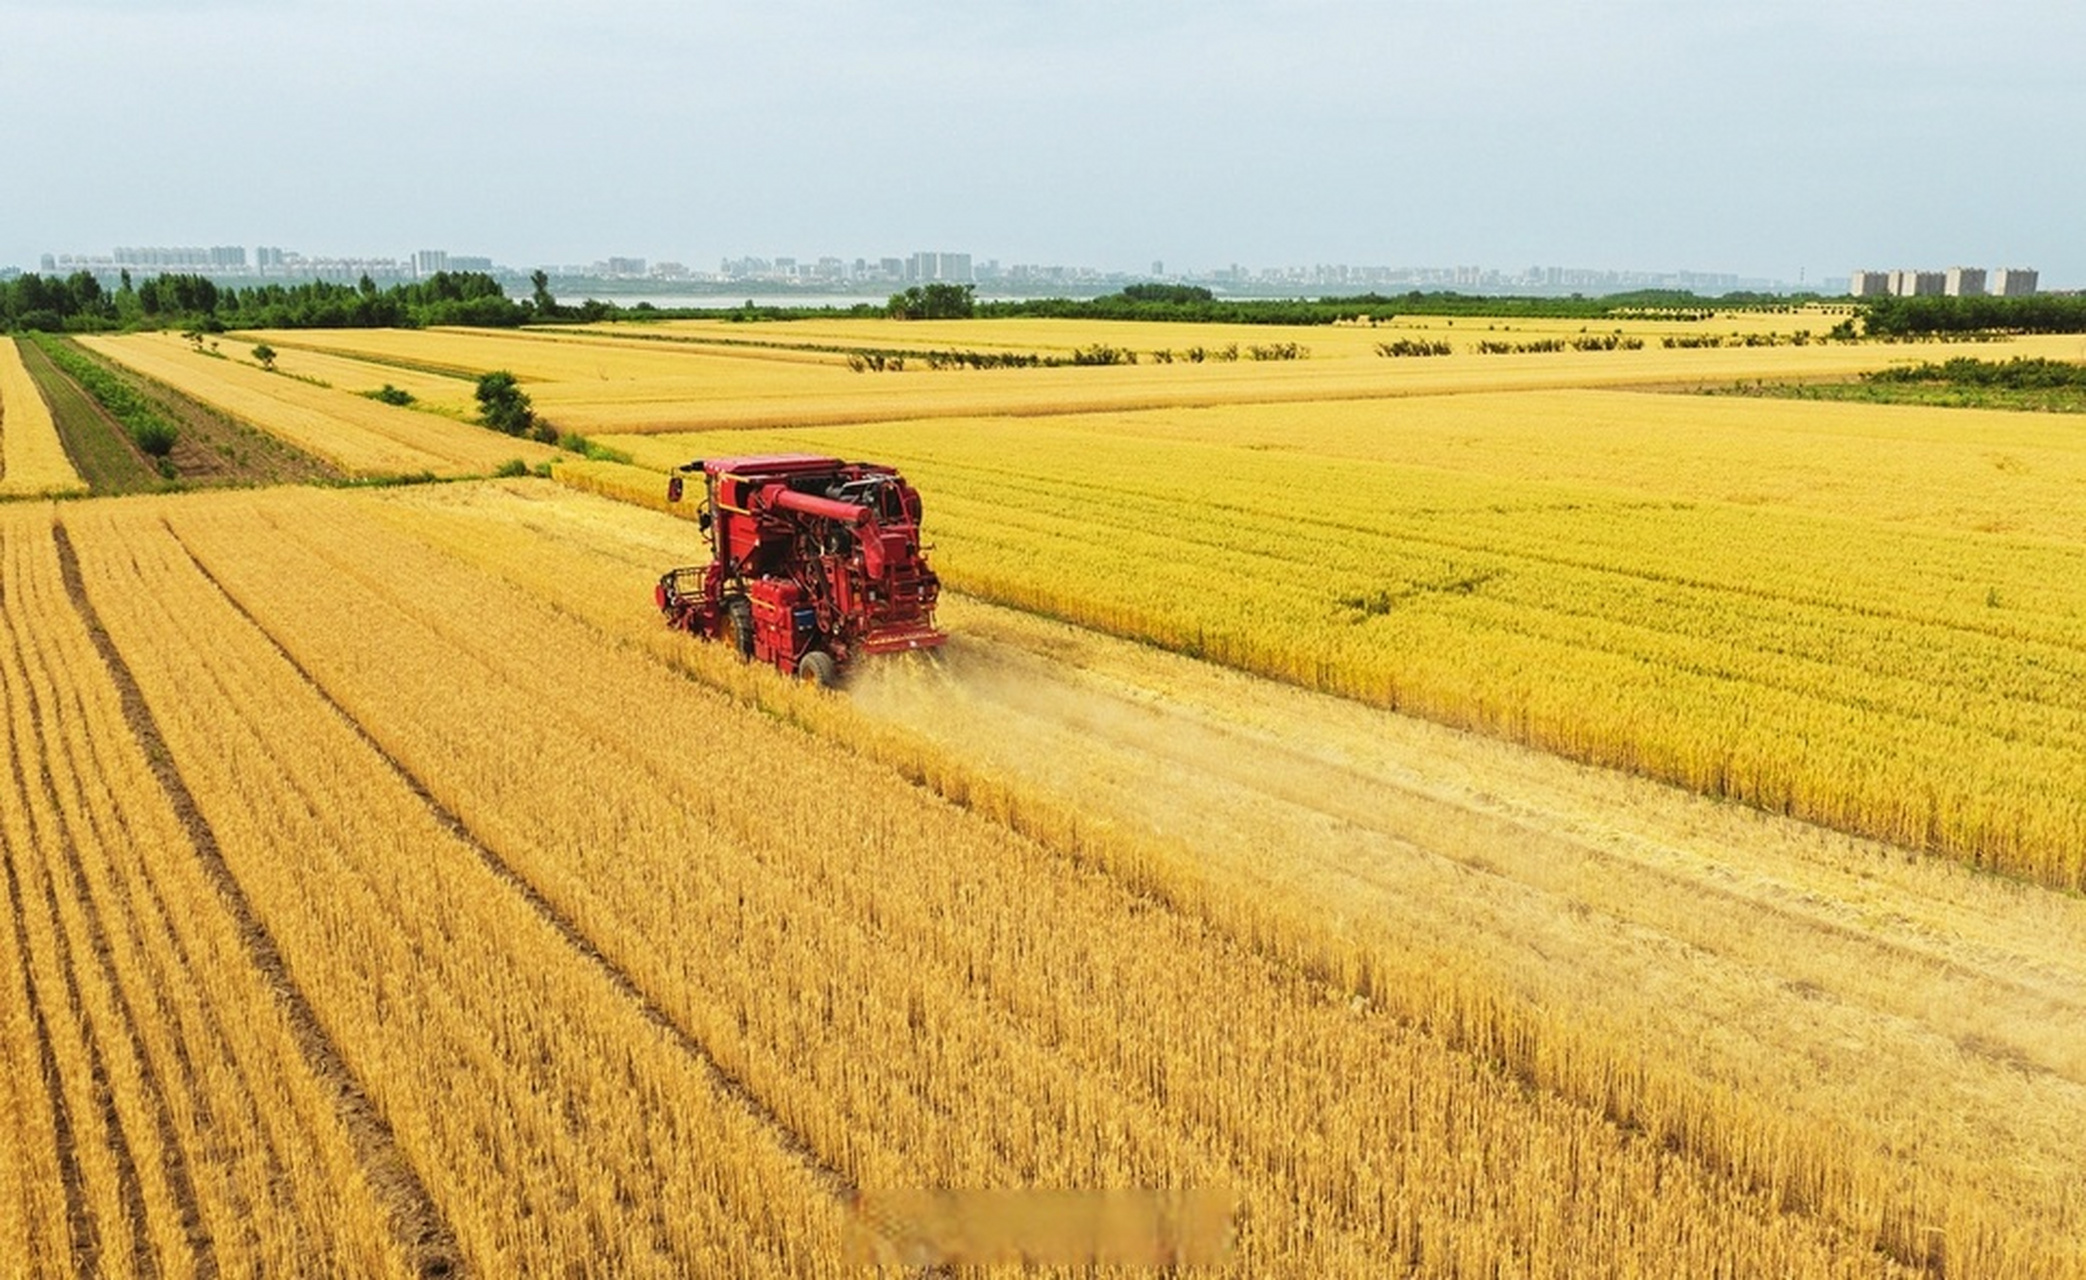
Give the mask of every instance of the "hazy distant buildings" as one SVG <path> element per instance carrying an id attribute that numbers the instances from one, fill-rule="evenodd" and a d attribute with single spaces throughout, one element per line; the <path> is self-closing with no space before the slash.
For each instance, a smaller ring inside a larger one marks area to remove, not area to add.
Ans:
<path id="1" fill-rule="evenodd" d="M 1991 291 L 1994 295 L 2004 297 L 2018 297 L 2035 295 L 2038 288 L 2038 273 L 2035 269 L 2013 268 L 2000 268 L 1994 272 Z"/>
<path id="2" fill-rule="evenodd" d="M 1981 296 L 1985 293 L 1986 273 L 1984 269 L 1958 266 L 1949 268 L 1945 274 L 1944 292 L 1946 296 L 1961 297 Z"/>
<path id="3" fill-rule="evenodd" d="M 424 279 L 437 273 L 449 271 L 449 255 L 443 250 L 424 249 L 415 252 L 412 256 L 412 268 L 414 275 Z"/>
<path id="4" fill-rule="evenodd" d="M 1927 296 L 1941 296 L 1945 290 L 1946 276 L 1944 272 L 1905 269 L 1890 272 L 1890 294 L 1902 297 Z"/>
<path id="5" fill-rule="evenodd" d="M 1892 273 L 1884 271 L 1858 270 L 1852 273 L 1849 292 L 1852 297 L 1877 297 L 1884 296 L 1892 292 Z"/>
<path id="6" fill-rule="evenodd" d="M 1956 266 L 1943 271 L 1905 269 L 1887 272 L 1856 269 L 1851 275 L 1849 293 L 1854 297 L 1898 296 L 1903 297 L 1937 296 L 1972 297 L 1989 294 L 2006 297 L 2030 296 L 2037 292 L 2037 272 L 2029 269 L 2001 268 L 1989 274 L 1982 268 Z"/>
<path id="7" fill-rule="evenodd" d="M 973 283 L 973 276 L 971 255 L 967 253 L 920 252 L 911 255 L 906 264 L 906 280 L 910 283 L 944 282 L 955 283 Z"/>

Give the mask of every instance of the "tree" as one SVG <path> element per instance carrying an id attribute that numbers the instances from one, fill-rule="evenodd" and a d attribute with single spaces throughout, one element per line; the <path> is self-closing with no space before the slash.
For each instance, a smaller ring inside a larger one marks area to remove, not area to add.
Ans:
<path id="1" fill-rule="evenodd" d="M 523 391 L 512 373 L 503 370 L 485 374 L 478 379 L 475 395 L 480 407 L 480 419 L 484 425 L 512 436 L 522 435 L 535 425 L 536 420 L 528 395 Z"/>
<path id="2" fill-rule="evenodd" d="M 968 319 L 975 315 L 974 285 L 936 282 L 921 286 L 911 286 L 901 293 L 892 295 L 887 305 L 887 313 L 896 319 Z"/>
<path id="3" fill-rule="evenodd" d="M 545 317 L 555 316 L 558 312 L 558 306 L 548 287 L 548 275 L 542 269 L 531 272 L 532 302 L 538 314 Z"/>
<path id="4" fill-rule="evenodd" d="M 277 356 L 276 350 L 264 343 L 255 346 L 252 351 L 252 358 L 264 369 L 273 373 Z"/>

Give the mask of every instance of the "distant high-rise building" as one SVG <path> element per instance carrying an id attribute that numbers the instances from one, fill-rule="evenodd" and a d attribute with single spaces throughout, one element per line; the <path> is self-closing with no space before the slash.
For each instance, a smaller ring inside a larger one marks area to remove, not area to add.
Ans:
<path id="1" fill-rule="evenodd" d="M 1946 282 L 1945 273 L 1940 271 L 1925 271 L 1908 269 L 1891 272 L 1891 292 L 1900 297 L 1921 296 L 1939 296 L 1943 294 Z"/>
<path id="2" fill-rule="evenodd" d="M 934 282 L 973 283 L 971 255 L 964 253 L 919 252 L 907 260 L 904 277 L 910 282 Z"/>
<path id="3" fill-rule="evenodd" d="M 447 252 L 443 250 L 424 249 L 415 252 L 411 258 L 413 275 L 423 278 L 429 277 L 439 272 L 446 272 L 449 268 L 449 261 Z"/>
<path id="4" fill-rule="evenodd" d="M 1882 271 L 1858 270 L 1852 273 L 1849 294 L 1855 297 L 1877 297 L 1892 293 L 1892 277 L 1894 273 Z"/>
<path id="5" fill-rule="evenodd" d="M 613 276 L 642 276 L 646 273 L 647 259 L 635 257 L 611 257 L 607 260 L 607 274 Z"/>
<path id="6" fill-rule="evenodd" d="M 1944 293 L 1948 296 L 1979 296 L 1985 294 L 1986 274 L 1983 268 L 1950 267 L 1945 274 Z"/>
<path id="7" fill-rule="evenodd" d="M 2002 297 L 2021 297 L 2034 295 L 2038 288 L 2038 273 L 2035 269 L 2013 268 L 1998 268 L 1993 274 L 1991 293 Z"/>
<path id="8" fill-rule="evenodd" d="M 279 247 L 264 246 L 254 249 L 254 267 L 264 273 L 284 270 L 286 264 L 285 260 L 286 256 L 285 250 Z"/>

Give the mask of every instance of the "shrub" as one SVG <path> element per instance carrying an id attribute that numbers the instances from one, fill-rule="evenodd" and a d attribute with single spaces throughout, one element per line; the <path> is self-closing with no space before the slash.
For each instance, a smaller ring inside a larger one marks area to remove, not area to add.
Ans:
<path id="1" fill-rule="evenodd" d="M 521 436 L 537 424 L 530 400 L 512 373 L 503 370 L 487 373 L 478 379 L 475 395 L 480 407 L 480 417 L 483 424 L 508 435 Z"/>

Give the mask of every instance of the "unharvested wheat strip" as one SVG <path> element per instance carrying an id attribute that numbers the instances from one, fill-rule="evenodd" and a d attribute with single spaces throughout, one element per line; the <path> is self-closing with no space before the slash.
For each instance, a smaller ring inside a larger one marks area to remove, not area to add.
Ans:
<path id="1" fill-rule="evenodd" d="M 155 527 L 86 530 L 79 542 L 89 584 L 153 702 L 179 687 L 191 692 L 154 709 L 240 875 L 282 939 L 284 952 L 398 1124 L 401 1140 L 455 1220 L 466 1255 L 489 1270 L 538 1269 L 558 1258 L 608 1253 L 637 1268 L 650 1259 L 732 1259 L 734 1269 L 790 1265 L 803 1234 L 836 1239 L 838 1210 L 801 1167 L 781 1154 L 745 1114 L 722 1102 L 685 1059 L 435 821 L 420 801 L 342 726 Z M 305 854 L 296 871 L 273 864 L 261 823 L 285 828 Z M 637 1236 L 626 1236 L 619 1199 L 678 1210 Z M 204 664 L 186 646 L 141 644 L 146 635 L 194 635 L 211 637 L 193 650 L 222 655 Z M 118 623 L 115 602 L 151 597 L 155 607 Z M 222 706 L 206 719 L 183 710 L 198 689 Z M 553 1114 L 570 1109 L 595 1118 L 587 1131 L 569 1130 Z M 717 1143 L 739 1155 L 721 1166 L 710 1150 Z M 533 1102 L 547 1078 L 556 1096 Z"/>
<path id="2" fill-rule="evenodd" d="M 1688 503 L 1533 475 L 1463 474 L 1422 414 L 1430 466 L 1394 461 L 1400 418 L 1386 417 L 1371 455 L 1342 458 L 1340 484 L 1324 484 L 1324 462 L 1281 424 L 1234 415 L 1191 430 L 1180 412 L 1027 423 L 996 421 L 682 438 L 638 452 L 653 465 L 717 449 L 807 448 L 886 457 L 944 496 L 929 517 L 947 580 L 983 595 L 1304 684 L 1854 830 L 2070 886 L 2086 877 L 2085 755 L 2086 638 L 2078 548 L 2045 540 L 1997 546 L 1954 533 L 1897 530 L 1900 503 L 1859 518 Z M 1657 452 L 1659 417 L 1640 417 L 1612 433 L 1617 453 Z M 2076 521 L 2075 484 L 2045 487 L 2039 516 Z M 2056 475 L 2086 478 L 2086 455 L 2047 448 Z M 2011 590 L 2031 603 L 1995 627 L 1993 604 Z M 1609 483 L 1650 484 L 1642 471 L 1618 467 Z M 1936 576 L 1936 551 L 1973 557 Z M 1481 415 L 1449 417 L 1465 434 L 1485 427 Z M 1303 419 L 1300 429 L 1337 421 L 1330 411 Z M 1978 510 L 2006 510 L 1999 496 L 1979 496 Z M 1493 397 L 1492 413 L 1511 414 L 1512 397 Z"/>
<path id="3" fill-rule="evenodd" d="M 34 640 L 52 669 L 58 731 L 45 737 L 68 752 L 59 769 L 80 792 L 70 817 L 76 831 L 94 831 L 77 866 L 108 926 L 107 942 L 127 1003 L 152 1012 L 133 1021 L 163 1093 L 213 1260 L 232 1270 L 319 1264 L 371 1274 L 399 1273 L 405 1261 L 390 1245 L 366 1173 L 358 1167 L 338 1115 L 299 1054 L 272 993 L 239 943 L 222 906 L 201 876 L 197 857 L 140 754 L 104 668 L 77 616 L 63 601 L 56 563 L 40 555 L 28 584 L 47 599 Z"/>
<path id="4" fill-rule="evenodd" d="M 1002 1000 L 1014 1000 L 1001 1015 L 1001 1036 L 1019 1037 L 1028 1044 L 1023 1021 L 1037 1017 L 1056 1027 L 1050 1041 L 1058 1046 L 1050 1052 L 1060 1055 L 1073 1052 L 1072 1046 L 1087 1046 L 1078 1050 L 1090 1072 L 1098 1069 L 1102 1077 L 1115 1076 L 1120 1089 L 1132 1080 L 1150 1080 L 1148 1050 L 1132 1050 L 1129 1055 L 1111 1061 L 1109 1047 L 1122 1040 L 1125 1021 L 1120 1013 L 1110 1015 L 1105 1004 L 1094 1007 L 1090 1022 L 1061 1007 L 1070 992 L 1127 990 L 1140 992 L 1139 1012 L 1133 1021 L 1153 1016 L 1152 976 L 1125 982 L 1120 977 L 1103 977 L 1113 966 L 1141 954 L 1152 959 L 1166 956 L 1170 983 L 1179 988 L 1181 981 L 1170 973 L 1175 966 L 1194 974 L 1209 966 L 1204 962 L 1180 960 L 1183 955 L 1194 955 L 1178 937 L 1168 943 L 1134 933 L 1123 940 L 1123 959 L 1103 961 L 1100 954 L 1104 938 L 1125 932 L 1120 924 L 1083 933 L 1076 945 L 1048 944 L 1040 932 L 1050 927 L 1075 930 L 1069 920 L 1094 920 L 1093 914 L 1075 909 L 1065 895 L 1070 887 L 1046 876 L 1040 882 L 1018 888 L 965 886 L 961 898 L 936 906 L 944 871 L 907 873 L 911 849 L 949 848 L 952 853 L 964 845 L 956 836 L 921 835 L 923 817 L 909 820 L 894 815 L 877 823 L 879 851 L 871 857 L 846 854 L 841 862 L 827 861 L 826 841 L 815 833 L 834 829 L 808 813 L 792 820 L 811 824 L 799 832 L 774 820 L 783 816 L 771 809 L 762 816 L 776 851 L 763 856 L 768 876 L 802 876 L 798 867 L 808 859 L 823 869 L 818 873 L 818 889 L 807 894 L 809 882 L 796 895 L 814 900 L 840 895 L 835 905 L 855 903 L 847 912 L 848 917 L 881 919 L 878 946 L 900 946 L 911 971 L 923 976 L 942 971 L 955 985 L 965 985 L 962 973 L 995 952 L 1007 958 L 992 965 L 989 984 Z M 1306 1191 L 1302 1202 L 1329 1206 L 1316 1211 L 1321 1242 L 1325 1231 L 1353 1210 L 1332 1209 L 1344 1194 L 1335 1190 L 1347 1176 L 1334 1172 L 1351 1166 L 1347 1158 L 1309 1162 L 1302 1173 L 1282 1173 L 1296 1162 L 1292 1151 L 1301 1124 L 1308 1129 L 1311 1123 L 1302 1118 L 1314 1114 L 1314 1108 L 1304 1107 L 1298 1113 L 1279 1111 L 1248 1129 L 1246 1133 L 1224 1139 L 1243 1153 L 1255 1153 L 1246 1168 L 1265 1168 L 1272 1179 L 1261 1228 L 1276 1234 L 1260 1237 L 1260 1247 L 1272 1247 L 1276 1239 L 1300 1248 L 1304 1236 L 1291 1237 L 1281 1229 L 1289 1211 L 1280 1207 L 1298 1201 L 1297 1190 Z M 1182 1106 L 1190 1097 L 1204 1100 L 1196 1105 L 1215 1108 L 1199 1122 L 1204 1126 L 1238 1124 L 1249 1112 L 1241 1103 L 1247 1095 L 1282 1096 L 1297 1090 L 1303 1082 L 1291 1079 L 1287 1084 L 1258 1087 L 1250 1083 L 1252 1072 L 1242 1068 L 1259 1055 L 1225 1066 L 1204 1065 L 1194 1075 L 1177 1075 L 1168 1092 Z M 414 598 L 428 602 L 420 607 L 434 614 L 452 610 L 457 619 L 456 633 L 449 637 L 449 643 L 460 643 L 460 635 L 488 626 L 490 620 L 508 618 L 509 612 L 474 594 L 463 581 L 450 581 L 437 588 L 429 569 L 413 571 L 412 577 L 421 585 Z M 1156 1035 L 1157 1044 L 1206 1042 L 1211 1037 L 1208 1026 L 1196 1027 L 1214 1009 L 1238 1010 L 1242 1007 L 1239 991 L 1201 991 L 1194 988 L 1178 991 L 1182 1017 L 1186 1019 L 1179 1031 Z M 971 958 L 961 969 L 951 971 L 949 956 L 937 941 L 961 921 L 966 937 L 998 909 L 988 911 L 988 903 L 1029 904 L 1022 911 L 1022 923 L 996 945 L 988 941 L 1005 923 L 962 945 Z M 578 734 L 560 729 L 549 736 L 600 737 L 607 732 L 607 724 L 626 725 L 633 714 L 647 714 L 643 708 L 650 702 L 653 716 L 670 714 L 670 705 L 659 700 L 659 694 L 641 695 L 621 706 L 598 701 L 610 691 L 608 685 L 595 688 L 589 703 L 588 725 Z M 1528 1136 L 1532 1132 L 1552 1132 L 1526 1116 L 1509 1119 L 1501 1112 L 1498 1133 L 1506 1139 L 1489 1138 L 1481 1145 L 1493 1153 L 1481 1162 L 1496 1172 L 1515 1160 L 1535 1158 L 1542 1147 Z M 928 1034 L 938 1037 L 960 1032 L 968 1017 L 960 1005 L 944 1004 L 936 983 L 898 985 L 866 974 L 865 979 L 901 991 L 910 987 L 926 1002 Z M 676 837 L 675 831 L 651 826 L 652 833 L 635 846 L 625 844 L 609 862 L 639 872 L 650 855 L 645 851 L 667 846 L 677 850 L 676 862 L 704 866 L 718 852 L 689 860 L 685 853 L 696 846 Z M 831 927 L 800 907 L 788 935 L 761 934 L 758 940 L 742 936 L 742 943 L 779 959 L 799 954 L 799 942 L 807 927 L 814 940 Z M 1329 1069 L 1324 1079 L 1371 1096 L 1387 1092 L 1367 1083 L 1374 1070 L 1383 1070 L 1386 1050 L 1379 1041 L 1368 1040 L 1371 1050 L 1359 1053 L 1354 1070 Z M 290 583 L 311 578 L 311 571 L 286 567 L 270 571 L 232 554 L 230 541 L 220 544 L 227 554 L 216 567 L 230 578 L 239 580 L 242 572 L 255 576 L 250 583 Z M 821 955 L 819 952 L 802 952 L 804 958 L 776 966 L 782 972 L 831 972 L 836 979 L 842 976 L 848 963 L 845 932 L 833 934 L 841 950 Z M 673 754 L 646 759 L 638 770 L 610 769 L 597 775 L 610 780 L 634 773 L 649 791 L 674 784 L 670 780 L 678 771 Z M 1242 1042 L 1284 1043 L 1294 1038 L 1299 1044 L 1313 1039 L 1290 1022 L 1295 1011 L 1284 1012 L 1279 1004 L 1269 1005 L 1269 1016 L 1273 1018 L 1264 1037 L 1241 1035 Z M 1434 1207 L 1415 1207 L 1425 1221 L 1442 1224 L 1427 1230 L 1448 1232 L 1446 1238 L 1456 1238 L 1458 1230 L 1446 1224 L 1456 1221 L 1453 1198 L 1432 1201 Z M 1340 1116 L 1341 1126 L 1335 1132 L 1358 1136 L 1373 1131 L 1372 1124 L 1358 1117 L 1350 1119 L 1336 1107 L 1315 1108 L 1315 1119 L 1324 1124 L 1330 1117 Z M 332 629 L 321 616 L 307 617 L 307 609 L 316 602 L 303 596 L 303 604 L 284 603 L 284 617 L 295 617 L 312 626 L 314 635 L 327 635 Z M 638 814 L 659 804 L 659 798 L 648 802 L 636 794 L 606 805 L 590 807 L 604 813 Z M 984 848 L 958 856 L 958 866 L 1004 867 L 1008 851 L 993 853 Z M 514 616 L 511 626 L 548 644 L 559 632 L 548 620 L 531 621 Z M 854 897 L 879 879 L 907 885 L 906 895 L 881 899 Z M 1771 1233 L 1776 1249 L 1794 1247 L 1794 1241 L 1809 1229 L 1786 1223 Z M 751 920 L 743 913 L 736 925 L 727 916 L 702 934 L 745 935 Z M 1523 1216 L 1535 1206 L 1518 1204 L 1501 1221 L 1518 1223 L 1510 1232 L 1542 1232 Z M 1016 1080 L 1047 1079 L 1049 1056 L 1017 1069 Z M 512 637 L 502 637 L 498 628 L 481 641 L 487 649 L 480 661 L 512 643 Z M 626 926 L 644 927 L 645 907 L 635 901 L 621 914 Z M 1632 1183 L 1619 1171 L 1596 1175 L 1596 1183 L 1618 1189 Z M 605 884 L 619 878 L 618 872 L 605 865 L 586 877 L 592 883 Z M 878 810 L 860 801 L 849 806 L 851 826 Z M 561 848 L 585 849 L 606 836 L 580 836 L 561 842 Z M 1498 1102 L 1482 1103 L 1482 1088 L 1461 1105 L 1478 1108 L 1475 1114 L 1489 1114 Z M 303 512 L 297 526 L 316 535 L 323 522 L 313 519 L 309 507 Z M 1239 1092 L 1196 1086 L 1197 1077 L 1210 1081 L 1230 1080 Z M 395 573 L 410 562 L 394 549 L 382 556 Z M 704 786 L 717 786 L 716 768 L 724 762 L 711 759 L 704 768 Z M 779 748 L 754 753 L 773 767 L 785 757 Z M 338 565 L 334 589 L 346 595 L 351 587 L 342 575 L 351 566 Z M 684 925 L 701 903 L 685 903 L 673 909 Z M 792 1020 L 800 1028 L 791 1032 L 792 1037 L 820 1035 L 815 1021 L 808 1025 Z M 339 605 L 372 620 L 383 616 L 367 605 Z M 1163 1108 L 1146 1122 L 1170 1128 L 1180 1121 L 1164 1115 Z M 1711 1257 L 1721 1247 L 1714 1232 L 1699 1238 Z M 1058 974 L 1041 962 L 1059 956 L 1072 967 Z M 558 822 L 554 814 L 522 815 L 521 822 Z M 816 794 L 815 788 L 782 787 L 782 794 Z M 1020 1107 L 1041 1099 L 1007 1098 L 1003 1106 Z M 493 811 L 507 804 L 525 803 L 518 795 L 488 806 Z M 416 712 L 415 719 L 454 722 L 454 716 L 427 716 Z M 375 554 L 365 533 L 358 536 L 356 545 L 365 545 L 364 554 Z M 880 1056 L 903 1052 L 904 1040 L 897 1041 Z M 1323 1254 L 1322 1262 L 1333 1268 L 1340 1252 Z M 892 835 L 901 830 L 914 833 L 909 839 L 893 842 Z M 389 675 L 395 683 L 406 673 L 396 665 Z M 1421 1074 L 1439 1082 L 1441 1067 Z M 1072 1026 L 1085 1023 L 1078 1036 L 1066 1038 Z M 1576 1138 L 1600 1148 L 1604 1139 Z M 927 899 L 912 906 L 912 895 L 926 893 Z M 763 839 L 742 829 L 738 839 Z M 1451 1086 L 1449 1097 L 1470 1086 Z M 1015 1020 L 1005 1021 L 1008 1012 L 1021 1011 Z M 1068 922 L 1051 927 L 1049 923 L 1067 916 Z M 663 887 L 675 883 L 673 879 L 654 881 Z M 1485 1133 L 1493 1133 L 1492 1121 L 1484 1124 Z M 935 823 L 927 821 L 924 830 L 932 833 Z M 1328 1026 L 1340 1026 L 1337 1017 L 1328 1020 Z M 180 527 L 191 528 L 191 522 L 184 517 Z M 831 789 L 830 772 L 822 786 Z M 491 717 L 504 723 L 507 721 L 496 712 Z M 1453 1191 L 1452 1196 L 1468 1195 L 1468 1191 Z M 1570 1114 L 1568 1108 L 1557 1113 L 1562 1117 Z M 1429 1084 L 1430 1095 L 1440 1084 Z M 273 543 L 273 538 L 262 538 L 261 543 Z M 401 656 L 413 650 L 402 646 Z M 1685 1230 L 1673 1238 L 1687 1238 Z M 1785 1229 L 1794 1228 L 1795 1234 L 1785 1234 Z M 749 889 L 760 881 L 747 881 Z M 1385 1149 L 1364 1146 L 1380 1153 Z"/>
<path id="5" fill-rule="evenodd" d="M 47 494 L 52 495 L 85 492 L 86 486 L 66 454 L 47 405 L 22 362 L 17 342 L 0 336 L 0 496 Z"/>

